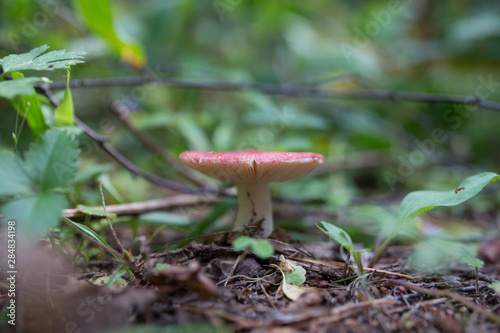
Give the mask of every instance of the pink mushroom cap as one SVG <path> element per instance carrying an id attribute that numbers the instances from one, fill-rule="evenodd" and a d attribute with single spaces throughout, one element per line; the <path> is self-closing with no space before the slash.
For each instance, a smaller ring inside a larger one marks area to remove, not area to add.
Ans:
<path id="1" fill-rule="evenodd" d="M 206 152 L 186 151 L 180 154 L 179 158 L 185 165 L 200 172 L 212 177 L 228 183 L 238 184 L 257 183 L 283 182 L 303 176 L 320 165 L 324 162 L 324 157 L 319 154 L 308 152 L 281 152 L 249 150 L 242 151 L 234 151 L 218 153 L 214 152 Z"/>

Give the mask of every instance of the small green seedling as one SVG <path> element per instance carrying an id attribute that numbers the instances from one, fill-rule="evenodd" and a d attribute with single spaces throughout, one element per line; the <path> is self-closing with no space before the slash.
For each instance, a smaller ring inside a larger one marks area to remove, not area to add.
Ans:
<path id="1" fill-rule="evenodd" d="M 233 241 L 233 247 L 235 251 L 239 251 L 251 249 L 255 254 L 258 257 L 262 259 L 266 259 L 270 257 L 274 254 L 274 248 L 270 242 L 266 240 L 260 239 L 256 239 L 245 236 L 240 236 Z"/>
<path id="2" fill-rule="evenodd" d="M 165 263 L 157 263 L 153 269 L 153 273 L 155 273 L 155 274 L 171 266 L 169 265 L 171 264 Z"/>
<path id="3" fill-rule="evenodd" d="M 475 268 L 476 286 L 476 291 L 479 295 L 479 290 L 478 273 L 478 269 L 483 267 L 485 263 L 481 260 L 466 253 L 466 254 L 463 258 L 462 256 L 462 261 L 469 265 L 470 266 Z"/>
<path id="4" fill-rule="evenodd" d="M 343 229 L 325 221 L 321 221 L 322 225 L 316 225 L 320 230 L 326 234 L 331 238 L 336 241 L 349 252 L 350 256 L 354 258 L 357 265 L 359 271 L 358 274 L 363 274 L 363 266 L 361 258 L 361 254 L 365 251 L 365 249 L 358 251 L 354 248 L 350 235 L 345 231 Z M 349 258 L 346 258 L 347 262 Z"/>

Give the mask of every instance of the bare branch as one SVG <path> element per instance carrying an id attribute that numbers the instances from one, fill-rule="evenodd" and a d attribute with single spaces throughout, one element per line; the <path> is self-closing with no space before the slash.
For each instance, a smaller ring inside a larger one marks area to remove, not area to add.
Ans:
<path id="1" fill-rule="evenodd" d="M 153 183 L 166 188 L 179 192 L 195 194 L 207 193 L 216 194 L 223 194 L 223 191 L 206 188 L 197 188 L 184 185 L 155 175 L 147 172 L 139 168 L 106 142 L 109 138 L 99 135 L 82 122 L 79 118 L 75 116 L 74 119 L 75 124 L 79 127 L 94 141 L 105 151 L 117 161 L 129 170 L 133 175 L 142 177 L 147 180 Z M 59 102 L 52 94 L 49 86 L 45 85 L 37 87 L 37 90 L 46 96 L 54 106 L 58 106 Z"/>
<path id="2" fill-rule="evenodd" d="M 133 86 L 149 84 L 158 84 L 175 88 L 208 90 L 221 91 L 240 91 L 251 90 L 270 95 L 290 97 L 298 97 L 302 98 L 307 97 L 324 98 L 347 99 L 363 99 L 382 100 L 405 101 L 475 105 L 482 108 L 500 111 L 500 102 L 496 102 L 483 99 L 476 96 L 452 95 L 416 92 L 400 91 L 376 90 L 332 91 L 326 91 L 319 88 L 317 84 L 310 85 L 290 84 L 282 84 L 278 85 L 254 83 L 239 83 L 219 81 L 203 82 L 193 82 L 180 80 L 172 78 L 147 76 L 137 76 L 133 77 L 120 77 L 100 79 L 96 79 L 74 80 L 70 81 L 70 87 L 75 88 L 84 87 Z M 44 87 L 54 89 L 64 89 L 66 86 L 66 82 L 56 82 L 47 84 L 37 84 L 37 87 Z"/>
<path id="3" fill-rule="evenodd" d="M 220 200 L 216 195 L 194 195 L 186 194 L 184 195 L 179 195 L 162 199 L 151 200 L 147 201 L 114 205 L 107 205 L 106 209 L 108 213 L 113 213 L 118 216 L 135 215 L 153 211 L 195 206 L 206 204 L 212 204 Z M 65 209 L 62 215 L 74 221 L 79 221 L 84 219 L 86 215 L 80 208 L 74 208 L 70 209 Z M 91 209 L 102 210 L 102 206 L 97 206 L 95 207 L 90 207 Z"/>

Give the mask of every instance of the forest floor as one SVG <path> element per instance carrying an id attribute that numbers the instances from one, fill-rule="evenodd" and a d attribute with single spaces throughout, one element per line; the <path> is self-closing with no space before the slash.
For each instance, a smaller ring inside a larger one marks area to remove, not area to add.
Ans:
<path id="1" fill-rule="evenodd" d="M 178 249 L 151 253 L 147 235 L 134 240 L 128 227 L 119 226 L 116 233 L 126 248 L 131 244 L 143 244 L 133 250 L 134 258 L 127 265 L 135 274 L 131 277 L 124 274 L 109 288 L 102 286 L 121 266 L 113 256 L 105 254 L 89 245 L 86 250 L 89 256 L 86 260 L 76 260 L 78 255 L 69 256 L 71 245 L 57 242 L 38 244 L 36 248 L 21 250 L 17 287 L 17 332 L 300 332 L 500 332 L 500 299 L 490 284 L 499 280 L 500 238 L 491 237 L 480 241 L 479 257 L 485 261 L 476 278 L 475 269 L 466 265 L 453 265 L 445 274 L 429 273 L 415 273 L 408 264 L 413 245 L 392 245 L 383 254 L 375 268 L 367 271 L 360 277 L 356 276 L 354 267 L 346 266 L 340 257 L 338 244 L 326 243 L 324 236 L 319 243 L 289 242 L 287 232 L 276 233 L 277 239 L 270 239 L 276 253 L 268 259 L 260 259 L 249 251 L 244 258 L 230 245 L 235 236 L 233 232 L 218 233 L 218 238 L 197 239 Z M 283 266 L 283 260 L 302 266 L 306 272 L 306 281 L 299 297 L 293 296 L 296 290 L 282 283 L 283 276 L 277 266 Z M 5 285 L 1 285 L 2 290 L 1 306 L 6 304 Z M 169 232 L 165 230 L 155 239 L 161 242 L 163 236 Z M 157 263 L 170 263 L 160 268 Z"/>

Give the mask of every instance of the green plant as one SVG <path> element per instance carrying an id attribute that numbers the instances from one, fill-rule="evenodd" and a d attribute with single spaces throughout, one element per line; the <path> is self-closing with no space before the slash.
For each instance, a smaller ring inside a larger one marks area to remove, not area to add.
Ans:
<path id="1" fill-rule="evenodd" d="M 31 240 L 46 236 L 51 228 L 57 224 L 63 209 L 67 206 L 68 202 L 63 192 L 68 187 L 73 178 L 78 165 L 76 161 L 79 151 L 73 135 L 62 129 L 48 130 L 40 136 L 38 142 L 32 144 L 30 148 L 24 155 L 24 159 L 9 152 L 0 152 L 0 174 L 9 176 L 0 177 L 0 198 L 7 199 L 1 210 L 7 220 L 14 220 L 18 226 L 18 236 L 24 239 Z"/>
<path id="2" fill-rule="evenodd" d="M 274 248 L 270 242 L 266 240 L 262 239 L 257 239 L 251 238 L 247 236 L 240 236 L 233 241 L 233 247 L 235 251 L 241 251 L 243 250 L 248 251 L 250 248 L 255 254 L 255 255 L 262 259 L 266 259 L 270 257 L 274 254 Z"/>
<path id="3" fill-rule="evenodd" d="M 402 201 L 399 208 L 397 223 L 393 229 L 380 246 L 375 253 L 373 258 L 370 263 L 370 266 L 373 266 L 383 252 L 405 224 L 410 223 L 414 218 L 423 213 L 440 206 L 454 206 L 462 203 L 478 194 L 485 186 L 500 179 L 500 174 L 489 172 L 485 172 L 467 178 L 456 188 L 449 191 L 417 191 L 409 193 Z"/>
<path id="4" fill-rule="evenodd" d="M 358 274 L 363 274 L 363 266 L 361 258 L 361 254 L 365 251 L 364 249 L 359 251 L 356 250 L 353 245 L 352 240 L 349 234 L 341 228 L 325 221 L 321 221 L 322 225 L 316 225 L 320 230 L 326 234 L 331 238 L 336 241 L 343 247 L 348 251 L 349 255 L 346 259 L 346 264 L 349 260 L 349 256 L 353 257 L 359 270 Z"/>
<path id="5" fill-rule="evenodd" d="M 478 274 L 479 276 L 479 272 L 478 270 L 484 266 L 484 262 L 478 258 L 475 257 L 471 255 L 466 251 L 464 251 L 464 255 L 461 260 L 470 266 L 475 268 L 475 276 L 476 292 L 479 293 L 479 279 Z"/>
<path id="6" fill-rule="evenodd" d="M 33 86 L 36 82 L 47 82 L 47 78 L 37 77 L 26 77 L 20 72 L 26 70 L 49 71 L 56 69 L 66 69 L 70 66 L 83 62 L 83 52 L 66 52 L 65 50 L 53 51 L 42 54 L 50 47 L 43 45 L 23 54 L 13 54 L 0 59 L 0 64 L 2 68 L 2 72 L 0 75 L 0 96 L 8 99 L 21 117 L 25 118 L 28 125 L 35 136 L 38 136 L 45 132 L 52 124 L 50 119 L 46 119 L 46 117 L 42 111 L 42 104 L 44 100 L 37 94 Z M 73 106 L 70 92 L 68 86 L 65 95 L 61 104 L 55 111 L 55 125 L 60 126 L 64 126 L 73 124 Z M 13 139 L 17 140 L 18 134 L 17 132 Z M 68 72 L 68 84 L 69 82 L 69 70 Z"/>

